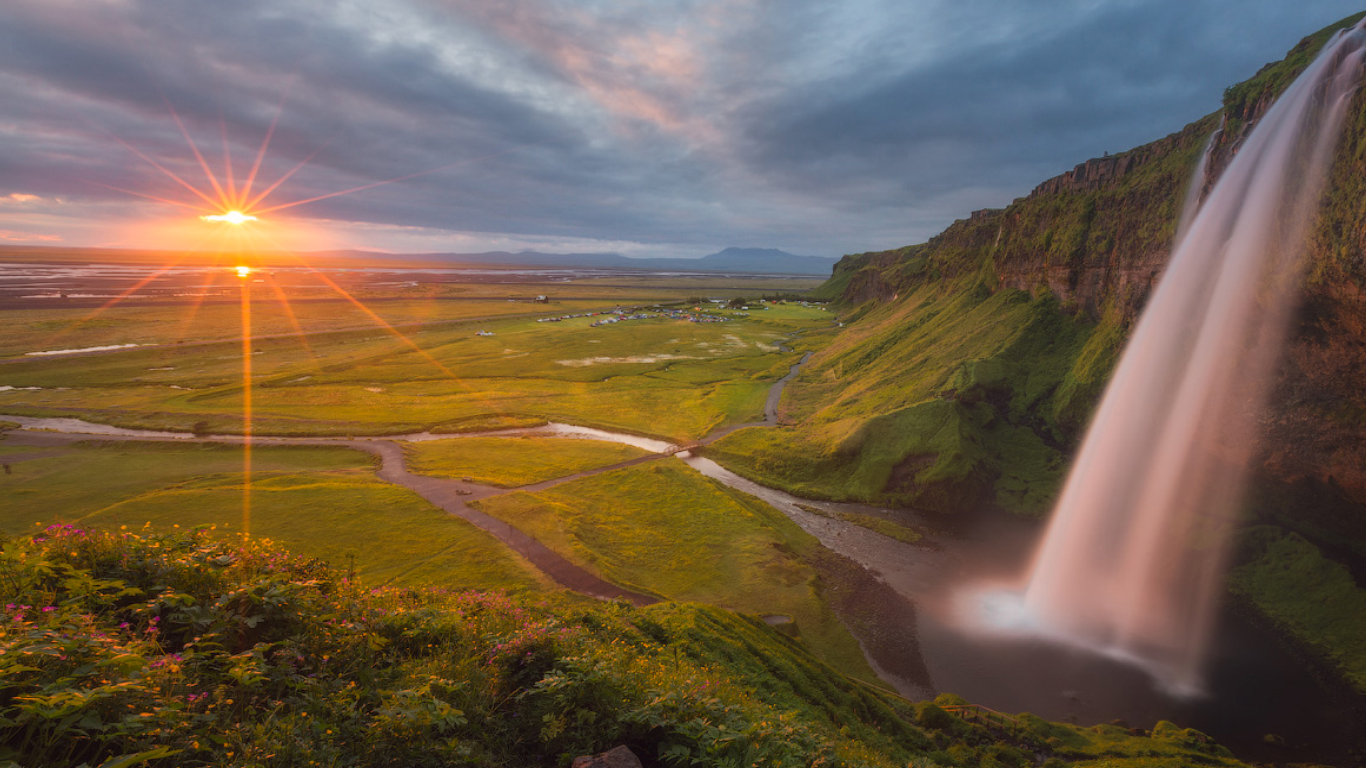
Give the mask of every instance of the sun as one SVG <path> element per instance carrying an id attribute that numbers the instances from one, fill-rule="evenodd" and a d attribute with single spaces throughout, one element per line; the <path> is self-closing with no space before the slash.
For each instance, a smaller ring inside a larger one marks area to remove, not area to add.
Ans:
<path id="1" fill-rule="evenodd" d="M 200 216 L 201 220 L 212 222 L 224 222 L 236 225 L 240 225 L 249 221 L 256 221 L 258 217 L 235 210 L 231 210 L 221 214 Z"/>
<path id="2" fill-rule="evenodd" d="M 245 278 L 249 276 L 252 270 L 249 266 L 236 266 L 235 269 L 237 276 L 241 278 Z"/>

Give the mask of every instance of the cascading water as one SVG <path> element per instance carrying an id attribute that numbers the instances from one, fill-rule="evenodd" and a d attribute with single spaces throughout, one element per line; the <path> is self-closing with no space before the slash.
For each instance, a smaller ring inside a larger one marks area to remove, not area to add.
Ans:
<path id="1" fill-rule="evenodd" d="M 1327 166 L 1347 107 L 1361 77 L 1366 21 L 1338 34 L 1261 119 L 1202 204 L 1197 192 L 1186 203 L 1199 209 L 1185 217 L 1170 263 L 1135 329 L 1083 443 L 1028 578 L 1020 619 L 1040 634 L 1125 657 L 1142 664 L 1168 689 L 1188 693 L 1200 690 L 1200 666 L 1224 571 L 1226 543 L 1255 441 L 1255 428 L 1300 285 L 1302 244 L 1320 197 Z"/>

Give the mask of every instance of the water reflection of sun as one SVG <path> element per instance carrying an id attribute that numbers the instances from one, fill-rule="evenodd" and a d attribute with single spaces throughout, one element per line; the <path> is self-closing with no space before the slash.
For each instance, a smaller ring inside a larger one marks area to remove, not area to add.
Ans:
<path id="1" fill-rule="evenodd" d="M 205 179 L 197 185 L 121 139 L 111 137 L 179 186 L 183 199 L 117 187 L 113 189 L 177 209 L 193 211 L 200 228 L 195 241 L 224 257 L 234 258 L 231 269 L 239 279 L 240 297 L 242 396 L 241 444 L 243 448 L 242 533 L 250 536 L 253 426 L 252 399 L 252 358 L 253 354 L 252 301 L 264 298 L 253 293 L 253 269 L 264 260 L 305 269 L 361 311 L 366 318 L 431 363 L 454 382 L 465 386 L 450 370 L 297 253 L 279 243 L 288 228 L 307 230 L 301 225 L 265 215 L 431 173 L 440 168 L 276 204 L 269 199 L 317 155 L 316 151 L 258 192 L 256 187 L 279 117 L 279 113 L 264 136 L 247 174 L 236 174 L 223 125 L 224 140 L 221 173 L 216 171 L 198 148 L 181 118 L 171 109 L 171 114 Z M 138 290 L 187 261 L 204 261 L 184 254 L 184 249 L 176 249 L 177 257 L 72 326 L 77 327 L 135 294 Z M 302 344 L 311 350 L 307 333 L 302 328 L 283 288 L 273 279 L 264 281 L 284 311 Z M 149 240 L 159 234 L 188 234 L 186 215 L 143 229 Z M 201 294 L 191 303 L 189 312 L 196 313 L 206 294 Z M 211 230 L 202 229 L 203 224 L 213 225 Z"/>

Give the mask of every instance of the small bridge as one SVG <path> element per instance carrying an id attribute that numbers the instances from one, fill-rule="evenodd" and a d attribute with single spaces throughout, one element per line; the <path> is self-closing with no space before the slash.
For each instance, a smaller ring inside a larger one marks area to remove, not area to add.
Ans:
<path id="1" fill-rule="evenodd" d="M 683 452 L 694 452 L 701 448 L 701 443 L 695 441 L 684 445 L 673 446 L 663 451 L 663 455 L 674 455 Z"/>

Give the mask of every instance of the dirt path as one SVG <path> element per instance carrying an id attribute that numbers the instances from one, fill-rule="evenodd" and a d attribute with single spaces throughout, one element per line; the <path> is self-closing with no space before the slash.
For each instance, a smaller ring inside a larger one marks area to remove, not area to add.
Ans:
<path id="1" fill-rule="evenodd" d="M 458 480 L 416 474 L 408 470 L 403 445 L 395 439 L 255 437 L 253 445 L 282 445 L 345 446 L 372 454 L 380 460 L 379 478 L 413 491 L 437 507 L 468 522 L 493 536 L 562 586 L 599 599 L 623 599 L 640 606 L 658 602 L 658 598 L 633 592 L 604 580 L 553 551 L 536 539 L 513 525 L 469 506 L 468 502 L 516 491 L 538 492 L 584 478 L 668 457 L 672 452 L 661 452 L 512 489 L 505 489 Z M 62 448 L 81 440 L 242 443 L 241 436 L 172 436 L 166 433 L 144 435 L 128 429 L 122 434 L 30 431 L 26 429 L 9 432 L 6 441 L 9 445 L 34 447 L 34 451 L 12 454 L 0 460 L 11 464 L 60 454 Z M 739 428 L 776 424 L 776 410 L 783 388 L 796 376 L 810 356 L 809 352 L 770 388 L 763 421 L 735 425 L 715 431 L 698 442 L 709 443 Z"/>
<path id="2" fill-rule="evenodd" d="M 531 536 L 510 524 L 470 507 L 466 502 L 511 491 L 463 481 L 412 474 L 407 468 L 402 446 L 392 441 L 376 440 L 340 441 L 350 447 L 368 452 L 381 458 L 381 467 L 378 474 L 382 479 L 410 489 L 431 503 L 485 531 L 521 555 L 556 582 L 572 590 L 601 599 L 624 599 L 636 605 L 646 605 L 658 602 L 656 598 L 629 591 L 602 579 L 562 557 Z M 516 490 L 532 490 L 536 486 L 527 486 Z M 338 441 L 324 441 L 323 443 L 336 445 Z"/>
<path id="3" fill-rule="evenodd" d="M 510 492 L 504 489 L 460 481 L 413 474 L 408 471 L 402 445 L 390 440 L 359 440 L 312 438 L 278 438 L 265 437 L 253 439 L 253 445 L 286 445 L 345 446 L 372 454 L 381 460 L 378 475 L 381 479 L 410 489 L 434 505 L 488 533 L 519 554 L 556 582 L 571 590 L 600 599 L 623 599 L 637 605 L 646 605 L 658 602 L 657 598 L 629 591 L 602 579 L 567 560 L 515 526 L 469 507 L 465 502 Z M 60 455 L 62 448 L 81 441 L 203 442 L 242 443 L 241 437 L 172 438 L 168 437 L 39 432 L 22 430 L 7 433 L 6 444 L 31 447 L 37 450 L 0 457 L 0 461 L 14 465 L 24 461 Z"/>
<path id="4" fill-rule="evenodd" d="M 915 604 L 891 587 L 877 571 L 870 571 L 861 554 L 850 550 L 850 544 L 868 540 L 884 549 L 893 542 L 865 529 L 835 519 L 818 518 L 793 508 L 787 495 L 734 478 L 726 483 L 767 501 L 819 539 L 829 552 L 812 563 L 833 591 L 832 605 L 858 640 L 877 673 L 905 695 L 923 697 L 933 690 L 915 641 Z M 640 606 L 658 602 L 659 598 L 636 593 L 611 583 L 573 563 L 515 526 L 469 506 L 469 502 L 518 491 L 539 492 L 584 478 L 669 457 L 679 446 L 622 462 L 511 489 L 416 474 L 408 470 L 402 437 L 386 438 L 324 438 L 256 437 L 253 445 L 346 446 L 378 457 L 380 464 L 377 474 L 380 478 L 413 491 L 432 504 L 490 534 L 563 587 L 600 599 L 621 599 Z M 7 444 L 32 447 L 36 450 L 0 458 L 13 463 L 60 454 L 60 448 L 84 440 L 242 443 L 240 436 L 139 435 L 129 429 L 120 434 L 100 434 L 19 430 L 8 433 Z M 783 390 L 812 356 L 809 351 L 771 386 L 765 405 L 765 420 L 722 427 L 697 442 L 703 446 L 743 427 L 776 425 L 778 404 Z M 684 452 L 678 455 L 693 466 L 710 463 Z M 524 432 L 504 429 L 499 435 L 516 436 Z M 59 429 L 80 428 L 77 422 Z"/>

